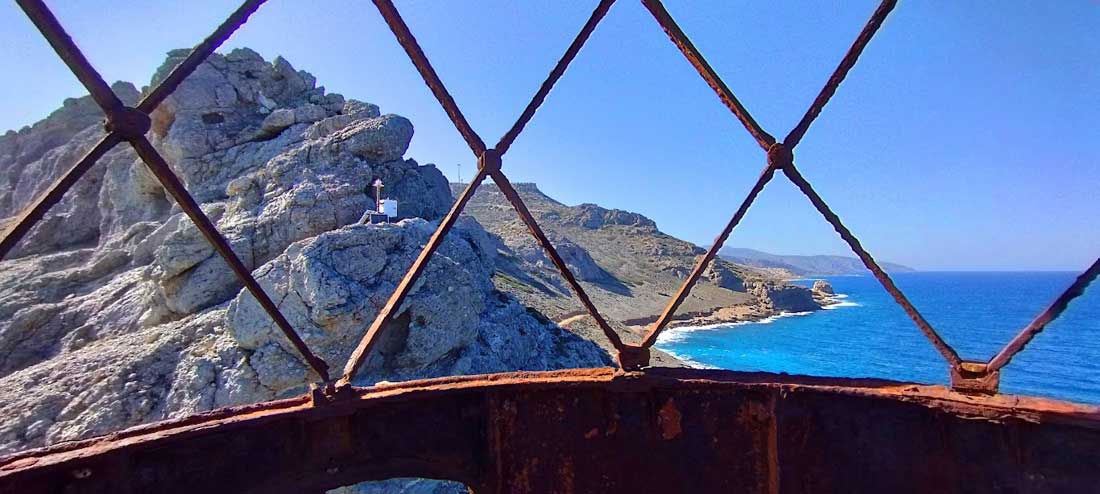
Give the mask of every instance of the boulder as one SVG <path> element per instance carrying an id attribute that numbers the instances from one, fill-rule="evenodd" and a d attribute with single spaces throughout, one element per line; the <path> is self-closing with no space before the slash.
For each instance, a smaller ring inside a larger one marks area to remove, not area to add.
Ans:
<path id="1" fill-rule="evenodd" d="M 812 286 L 812 291 L 816 294 L 831 296 L 835 294 L 834 290 L 832 286 L 828 281 L 824 280 L 816 280 Z"/>
<path id="2" fill-rule="evenodd" d="M 780 281 L 770 280 L 754 280 L 746 283 L 749 293 L 757 297 L 763 305 L 779 312 L 805 312 L 818 310 L 822 307 L 814 298 L 812 292 L 801 287 Z"/>
<path id="3" fill-rule="evenodd" d="M 376 163 L 381 163 L 399 159 L 407 149 L 413 133 L 412 123 L 403 117 L 391 114 L 359 121 L 346 127 L 334 135 L 334 140 L 353 155 L 363 158 Z"/>

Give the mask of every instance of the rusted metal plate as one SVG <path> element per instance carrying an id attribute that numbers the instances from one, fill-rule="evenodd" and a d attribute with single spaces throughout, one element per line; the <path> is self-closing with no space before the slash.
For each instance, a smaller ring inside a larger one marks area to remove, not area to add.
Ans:
<path id="1" fill-rule="evenodd" d="M 515 373 L 426 380 L 354 390 L 347 398 L 312 407 L 307 397 L 213 413 L 169 423 L 146 426 L 99 439 L 30 452 L 0 461 L 0 492 L 39 493 L 162 492 L 290 493 L 315 492 L 361 481 L 412 476 L 461 481 L 479 493 L 686 492 L 808 493 L 817 492 L 1089 492 L 1100 480 L 1100 413 L 1094 408 L 1035 398 L 961 395 L 941 387 L 872 380 L 812 378 L 773 374 L 660 368 L 641 373 L 619 373 L 607 368 L 541 373 Z"/>

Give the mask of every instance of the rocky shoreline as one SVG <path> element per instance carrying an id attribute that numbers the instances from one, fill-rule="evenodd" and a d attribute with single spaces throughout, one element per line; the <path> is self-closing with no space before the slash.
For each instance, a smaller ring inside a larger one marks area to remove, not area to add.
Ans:
<path id="1" fill-rule="evenodd" d="M 749 306 L 731 307 L 720 307 L 712 310 L 677 314 L 668 324 L 668 329 L 724 325 L 729 324 L 758 322 L 781 315 L 817 311 L 840 302 L 831 285 L 826 280 L 816 280 L 812 288 L 813 299 L 819 307 L 807 307 L 803 310 L 785 310 L 777 311 L 762 307 Z M 646 330 L 652 322 L 656 320 L 659 314 L 655 314 L 649 317 L 636 320 L 624 321 L 625 326 L 633 330 Z"/>
<path id="2" fill-rule="evenodd" d="M 531 183 L 515 183 L 517 191 L 597 309 L 627 344 L 638 344 L 706 250 L 660 231 L 654 221 L 636 212 L 611 209 L 588 203 L 571 206 L 558 202 Z M 498 289 L 516 297 L 522 304 L 571 331 L 612 351 L 611 347 L 542 250 L 516 216 L 510 204 L 492 183 L 483 184 L 465 208 L 464 216 L 472 217 L 494 236 L 500 261 L 493 281 Z M 714 258 L 678 309 L 670 325 L 674 327 L 762 320 L 786 312 L 803 312 L 821 309 L 811 289 L 787 283 L 773 271 L 751 268 Z M 677 359 L 655 350 L 652 365 L 683 365 Z M 466 184 L 451 184 L 453 194 L 462 190 Z"/>
<path id="3" fill-rule="evenodd" d="M 672 330 L 688 331 L 715 329 L 736 325 L 767 322 L 776 318 L 789 316 L 810 315 L 819 310 L 826 309 L 843 302 L 844 296 L 840 294 L 836 294 L 831 285 L 825 280 L 815 280 L 812 289 L 814 300 L 820 307 L 812 311 L 791 312 L 787 311 L 765 313 L 757 311 L 747 314 L 730 311 L 724 308 L 715 310 L 711 313 L 676 319 L 670 322 L 664 334 L 669 335 Z M 666 360 L 664 366 L 671 366 L 697 368 L 710 368 L 710 366 L 694 361 L 689 357 L 672 353 L 656 348 Z M 633 331 L 647 331 L 648 326 L 632 326 Z M 667 365 L 668 362 L 675 362 L 675 365 Z"/>

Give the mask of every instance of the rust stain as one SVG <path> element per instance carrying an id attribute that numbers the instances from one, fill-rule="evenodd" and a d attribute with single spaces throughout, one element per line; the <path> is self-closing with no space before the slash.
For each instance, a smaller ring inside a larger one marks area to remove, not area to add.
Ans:
<path id="1" fill-rule="evenodd" d="M 538 489 L 533 485 L 532 476 L 537 469 L 540 461 L 537 457 L 523 463 L 515 478 L 515 482 L 510 487 L 512 491 L 521 493 L 528 492 L 538 492 Z"/>
<path id="2" fill-rule="evenodd" d="M 616 413 L 612 415 L 611 422 L 606 432 L 605 431 L 605 436 L 612 436 L 618 431 L 619 427 L 619 422 L 620 418 L 619 414 Z"/>
<path id="3" fill-rule="evenodd" d="M 561 481 L 562 492 L 566 494 L 573 494 L 575 491 L 575 471 L 573 462 L 571 458 L 565 457 L 559 470 L 559 477 Z"/>
<path id="4" fill-rule="evenodd" d="M 751 426 L 769 420 L 771 414 L 769 409 L 763 403 L 756 401 L 748 401 L 739 409 L 736 419 L 739 424 L 746 426 Z"/>
<path id="5" fill-rule="evenodd" d="M 778 399 L 775 393 L 769 394 L 769 409 L 765 412 L 767 416 L 761 417 L 767 421 L 767 448 L 768 478 L 769 494 L 779 494 L 780 464 L 778 453 L 778 443 L 779 435 L 776 414 L 776 406 Z M 764 406 L 754 402 L 762 409 Z"/>
<path id="6" fill-rule="evenodd" d="M 658 418 L 661 429 L 661 434 L 663 439 L 668 440 L 674 439 L 682 433 L 681 422 L 682 417 L 672 398 L 669 398 L 660 410 Z"/>

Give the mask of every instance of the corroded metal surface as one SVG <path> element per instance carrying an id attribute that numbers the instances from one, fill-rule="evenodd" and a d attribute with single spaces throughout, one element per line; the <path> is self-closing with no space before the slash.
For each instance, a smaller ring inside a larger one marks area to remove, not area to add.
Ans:
<path id="1" fill-rule="evenodd" d="M 622 373 L 606 368 L 540 373 L 517 373 L 436 379 L 355 389 L 345 397 L 314 405 L 307 396 L 141 427 L 99 439 L 23 453 L 0 461 L 0 492 L 298 493 L 319 491 L 365 480 L 410 476 L 459 480 L 478 493 L 528 493 L 747 492 L 751 493 L 878 492 L 1087 492 L 1100 482 L 1100 414 L 1093 408 L 1034 398 L 961 395 L 940 387 L 874 380 L 812 378 L 783 375 L 659 368 L 642 373 Z"/>

